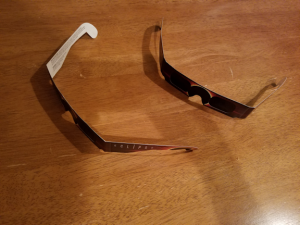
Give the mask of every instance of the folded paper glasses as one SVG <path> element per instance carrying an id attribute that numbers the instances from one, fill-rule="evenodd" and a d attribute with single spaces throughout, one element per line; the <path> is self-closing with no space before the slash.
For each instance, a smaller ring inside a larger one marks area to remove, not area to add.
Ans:
<path id="1" fill-rule="evenodd" d="M 196 147 L 186 146 L 157 145 L 132 143 L 114 142 L 106 141 L 102 138 L 81 118 L 72 107 L 64 97 L 57 87 L 53 79 L 56 74 L 62 66 L 63 63 L 70 49 L 75 42 L 82 36 L 87 32 L 91 38 L 96 38 L 98 33 L 97 29 L 91 24 L 87 23 L 83 23 L 72 35 L 63 45 L 47 64 L 47 67 L 50 74 L 50 78 L 53 84 L 53 86 L 58 94 L 64 106 L 66 111 L 70 111 L 75 123 L 90 140 L 99 148 L 107 152 L 132 152 L 136 151 L 157 150 L 178 150 L 182 149 L 191 150 L 196 150 Z"/>
<path id="2" fill-rule="evenodd" d="M 160 145 L 144 144 L 132 143 L 114 142 L 106 141 L 97 134 L 76 112 L 67 101 L 57 87 L 53 79 L 62 66 L 65 59 L 72 45 L 82 36 L 86 33 L 92 38 L 96 38 L 98 34 L 97 29 L 92 24 L 84 23 L 79 27 L 50 60 L 47 64 L 47 66 L 53 86 L 59 96 L 66 111 L 70 111 L 71 114 L 75 123 L 90 140 L 99 148 L 108 152 L 128 152 L 152 150 L 177 150 L 181 149 L 192 150 L 196 150 L 196 147 L 186 146 Z M 220 95 L 196 83 L 176 70 L 168 64 L 164 57 L 162 37 L 162 33 L 161 31 L 160 48 L 160 59 L 161 71 L 167 82 L 168 82 L 188 96 L 199 95 L 201 98 L 204 105 L 233 117 L 246 118 L 260 103 L 255 107 L 251 107 L 235 101 Z M 277 87 L 267 98 L 272 94 L 285 82 L 286 78 L 277 84 Z"/>
<path id="3" fill-rule="evenodd" d="M 218 111 L 232 117 L 245 118 L 256 108 L 282 86 L 286 80 L 286 77 L 281 80 L 270 94 L 254 107 L 248 106 L 228 98 L 210 90 L 204 87 L 192 80 L 187 77 L 172 67 L 166 60 L 164 56 L 162 36 L 162 28 L 161 26 L 160 51 L 160 62 L 161 72 L 165 78 L 165 80 L 189 97 L 196 95 L 198 95 L 201 97 L 203 105 Z"/>

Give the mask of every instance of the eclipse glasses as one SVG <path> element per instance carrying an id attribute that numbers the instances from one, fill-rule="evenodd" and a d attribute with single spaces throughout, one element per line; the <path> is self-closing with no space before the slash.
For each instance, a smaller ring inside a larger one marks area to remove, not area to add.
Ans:
<path id="1" fill-rule="evenodd" d="M 64 97 L 57 87 L 53 79 L 62 66 L 65 59 L 72 45 L 82 36 L 86 33 L 92 38 L 96 38 L 98 34 L 97 30 L 91 23 L 84 23 L 78 28 L 56 53 L 47 64 L 47 66 L 53 86 L 60 98 L 65 108 L 65 110 L 70 112 L 75 123 L 90 140 L 99 148 L 106 152 L 129 152 L 153 150 L 178 150 L 185 149 L 189 151 L 198 149 L 196 147 L 186 146 L 162 145 L 142 144 L 136 143 L 114 142 L 106 141 L 97 134 L 76 112 Z M 162 36 L 162 27 L 161 25 L 160 48 L 160 62 L 161 72 L 165 78 L 165 80 L 189 97 L 191 96 L 198 95 L 201 97 L 203 105 L 218 111 L 232 117 L 245 118 L 257 107 L 283 85 L 286 79 L 287 78 L 282 79 L 276 86 L 271 94 L 270 94 L 254 107 L 248 106 L 218 94 L 204 87 L 185 76 L 170 65 L 166 60 L 164 56 Z"/>

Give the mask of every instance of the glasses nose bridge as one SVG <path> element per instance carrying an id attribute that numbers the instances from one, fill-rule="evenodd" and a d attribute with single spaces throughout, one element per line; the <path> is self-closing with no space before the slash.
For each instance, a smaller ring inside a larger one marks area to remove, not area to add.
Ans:
<path id="1" fill-rule="evenodd" d="M 63 97 L 61 97 L 61 101 L 66 111 L 70 111 L 70 106 L 69 105 Z"/>
<path id="2" fill-rule="evenodd" d="M 78 117 L 74 110 L 71 108 L 69 109 L 71 110 L 69 110 L 72 116 L 75 123 L 76 124 L 78 124 Z"/>
<path id="3" fill-rule="evenodd" d="M 200 96 L 202 101 L 203 105 L 206 104 L 208 104 L 211 98 L 211 97 L 208 91 L 205 89 L 199 86 L 191 86 L 191 87 L 188 92 L 190 97 L 195 96 L 193 95 L 197 95 Z"/>

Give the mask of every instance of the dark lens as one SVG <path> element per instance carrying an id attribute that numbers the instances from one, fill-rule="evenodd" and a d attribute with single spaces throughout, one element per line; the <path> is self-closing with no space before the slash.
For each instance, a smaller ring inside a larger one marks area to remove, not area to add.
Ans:
<path id="1" fill-rule="evenodd" d="M 53 80 L 51 79 L 53 86 L 56 91 L 56 92 L 61 100 L 63 105 L 64 105 L 65 110 L 68 111 L 70 110 L 70 107 L 66 101 L 63 96 L 58 89 L 55 84 Z"/>
<path id="2" fill-rule="evenodd" d="M 178 74 L 177 73 L 173 73 L 171 76 L 171 80 L 172 84 L 176 85 L 179 88 L 186 92 L 188 91 L 188 90 L 191 86 L 189 82 L 190 81 L 188 81 L 184 78 Z"/>
<path id="3" fill-rule="evenodd" d="M 81 129 L 86 135 L 86 136 L 90 138 L 91 141 L 95 142 L 97 139 L 97 134 L 85 123 L 82 119 L 78 117 L 78 123 L 77 123 L 78 125 Z"/>
<path id="4" fill-rule="evenodd" d="M 69 105 L 61 95 L 61 100 L 63 105 L 64 105 L 65 110 L 68 111 L 70 110 L 70 106 Z"/>
<path id="5" fill-rule="evenodd" d="M 218 109 L 223 111 L 224 112 L 228 112 L 226 113 L 234 111 L 235 107 L 235 104 L 227 100 L 219 98 L 220 97 L 212 97 L 209 102 L 210 105 Z"/>

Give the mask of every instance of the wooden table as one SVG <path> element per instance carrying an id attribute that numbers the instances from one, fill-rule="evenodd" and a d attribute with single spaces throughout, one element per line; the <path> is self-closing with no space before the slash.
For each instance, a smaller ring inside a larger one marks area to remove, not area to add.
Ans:
<path id="1" fill-rule="evenodd" d="M 54 1 L 6 1 L 1 3 L 0 100 L 0 224 L 264 224 L 300 224 L 300 175 L 299 101 L 300 67 L 300 1 L 138 1 L 94 1 L 84 2 Z M 84 21 L 93 24 L 99 31 L 98 37 L 92 41 L 86 34 L 71 49 L 62 68 L 55 78 L 55 82 L 75 110 L 104 139 L 110 141 L 196 146 L 200 149 L 192 152 L 180 151 L 150 151 L 131 153 L 110 153 L 99 150 L 75 125 L 70 114 L 65 111 L 50 82 L 46 64 L 58 49 Z M 166 60 L 179 71 L 202 85 L 237 101 L 248 103 L 269 90 L 267 85 L 288 77 L 284 85 L 245 119 L 232 118 L 203 106 L 199 95 L 189 98 L 166 82 L 160 72 L 158 60 L 159 34 L 157 27 L 161 22 L 164 17 L 164 46 Z"/>

